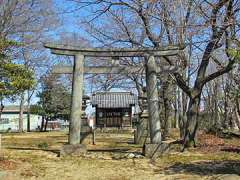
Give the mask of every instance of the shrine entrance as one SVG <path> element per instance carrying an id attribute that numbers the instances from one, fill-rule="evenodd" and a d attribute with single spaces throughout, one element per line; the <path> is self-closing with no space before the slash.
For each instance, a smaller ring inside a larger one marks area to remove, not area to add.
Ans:
<path id="1" fill-rule="evenodd" d="M 73 74 L 72 87 L 72 95 L 71 114 L 70 118 L 69 141 L 69 145 L 76 145 L 80 143 L 81 120 L 81 116 L 82 102 L 81 103 L 83 88 L 83 78 L 84 74 L 134 74 L 139 73 L 140 68 L 145 71 L 146 80 L 147 96 L 148 107 L 149 117 L 150 142 L 153 144 L 161 144 L 161 127 L 159 115 L 158 90 L 157 87 L 157 74 L 165 72 L 167 73 L 176 71 L 177 67 L 175 66 L 158 66 L 156 62 L 155 57 L 157 57 L 169 59 L 174 56 L 178 56 L 183 49 L 183 48 L 176 46 L 171 46 L 159 48 L 113 48 L 109 49 L 99 48 L 80 48 L 75 46 L 54 44 L 45 44 L 45 47 L 50 49 L 53 54 L 73 56 L 74 58 L 74 63 L 73 67 L 68 66 L 56 67 L 52 72 L 57 73 Z M 84 67 L 84 57 L 111 57 L 114 61 L 119 57 L 145 57 L 145 66 L 125 66 L 117 65 L 108 67 L 104 66 L 104 67 L 99 66 L 91 67 Z"/>
<path id="2" fill-rule="evenodd" d="M 129 92 L 99 92 L 97 93 L 92 95 L 91 99 L 91 103 L 94 108 L 95 106 L 95 115 L 96 127 L 101 128 L 109 128 L 113 127 L 121 129 L 131 129 L 132 127 L 132 108 L 137 105 L 137 96 Z"/>

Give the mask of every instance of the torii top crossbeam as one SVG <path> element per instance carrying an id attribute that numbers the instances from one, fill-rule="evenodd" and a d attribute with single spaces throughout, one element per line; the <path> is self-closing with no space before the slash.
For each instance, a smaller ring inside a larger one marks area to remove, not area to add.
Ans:
<path id="1" fill-rule="evenodd" d="M 176 46 L 169 46 L 157 48 L 81 48 L 77 46 L 69 45 L 57 44 L 51 43 L 47 43 L 43 46 L 50 49 L 53 54 L 66 55 L 73 56 L 80 53 L 81 54 L 85 56 L 94 57 L 140 57 L 150 55 L 157 57 L 158 56 L 173 56 L 178 55 L 180 51 L 181 51 L 185 48 L 184 47 Z"/>

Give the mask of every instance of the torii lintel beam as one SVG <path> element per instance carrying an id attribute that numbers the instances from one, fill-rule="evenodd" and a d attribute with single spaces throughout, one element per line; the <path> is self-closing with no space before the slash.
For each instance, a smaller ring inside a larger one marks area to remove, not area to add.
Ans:
<path id="1" fill-rule="evenodd" d="M 94 57 L 141 57 L 150 55 L 157 56 L 174 56 L 179 54 L 184 48 L 185 47 L 173 46 L 168 46 L 160 48 L 82 48 L 75 46 L 70 45 L 54 44 L 50 44 L 48 43 L 44 45 L 44 47 L 49 48 L 53 54 L 64 55 L 74 56 L 78 54 L 81 54 L 85 56 Z"/>
<path id="2" fill-rule="evenodd" d="M 122 74 L 135 74 L 142 73 L 144 69 L 142 66 L 138 66 L 130 67 L 132 66 L 127 67 L 123 67 L 119 66 L 111 67 L 104 66 L 92 67 L 87 66 L 85 67 L 84 68 L 84 74 Z M 57 74 L 72 74 L 73 72 L 73 67 L 71 66 L 60 66 L 56 65 L 58 66 L 54 66 L 52 70 L 52 73 Z M 173 66 L 164 66 L 160 67 L 157 67 L 157 72 L 158 74 L 165 73 L 172 73 L 177 71 L 178 69 L 177 67 Z"/>

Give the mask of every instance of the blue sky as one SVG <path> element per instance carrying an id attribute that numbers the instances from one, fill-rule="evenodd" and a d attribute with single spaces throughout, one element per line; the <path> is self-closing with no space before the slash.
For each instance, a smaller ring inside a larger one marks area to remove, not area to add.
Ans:
<path id="1" fill-rule="evenodd" d="M 74 33 L 89 40 L 93 39 L 92 38 L 88 33 L 84 31 L 84 30 L 81 26 L 79 20 L 79 16 L 84 17 L 89 17 L 88 8 L 83 9 L 76 11 L 76 10 L 79 6 L 79 5 L 69 1 L 61 0 L 54 0 L 55 2 L 56 8 L 59 15 L 60 21 L 60 26 L 56 29 L 55 29 L 50 32 L 48 32 L 48 37 L 49 35 L 51 39 L 56 39 L 60 40 L 60 34 L 65 33 Z M 85 87 L 84 87 L 87 94 L 90 95 L 92 86 L 85 81 Z M 31 105 L 37 103 L 38 99 L 36 96 L 35 92 L 31 101 Z M 18 105 L 19 101 L 12 102 L 8 100 L 5 100 L 5 105 L 15 104 Z M 54 55 L 50 55 L 51 61 L 54 61 L 61 57 Z M 88 107 L 86 111 L 90 113 L 94 110 L 90 107 Z M 119 91 L 119 89 L 113 89 L 113 91 Z M 93 46 L 97 46 L 97 44 L 90 44 Z M 49 49 L 47 51 L 50 53 Z M 37 89 L 36 92 L 38 91 Z"/>

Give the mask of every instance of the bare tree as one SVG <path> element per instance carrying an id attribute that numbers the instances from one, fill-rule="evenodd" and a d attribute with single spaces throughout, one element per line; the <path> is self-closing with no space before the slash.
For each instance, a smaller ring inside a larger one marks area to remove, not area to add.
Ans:
<path id="1" fill-rule="evenodd" d="M 14 0 L 10 1 L 6 0 L 1 1 L 0 14 L 0 37 L 5 38 L 13 39 L 17 41 L 21 44 L 16 50 L 14 54 L 14 60 L 16 63 L 23 64 L 27 68 L 31 69 L 36 72 L 36 77 L 39 77 L 39 71 L 37 71 L 38 68 L 43 67 L 44 59 L 46 60 L 46 56 L 44 52 L 43 48 L 41 44 L 42 40 L 46 37 L 46 33 L 58 24 L 58 19 L 54 10 L 53 1 L 42 1 Z M 23 131 L 23 107 L 25 103 L 25 92 L 20 95 L 20 102 L 19 125 L 19 131 Z M 30 106 L 30 100 L 32 96 L 29 89 L 27 101 Z M 30 130 L 30 120 L 28 115 L 28 130 Z"/>
<path id="2" fill-rule="evenodd" d="M 184 148 L 191 145 L 195 145 L 195 140 L 198 123 L 199 108 L 203 87 L 212 80 L 232 70 L 234 64 L 236 59 L 230 56 L 228 52 L 237 37 L 237 32 L 239 27 L 237 22 L 239 10 L 239 0 L 219 0 L 212 2 L 204 1 L 200 0 L 196 1 L 187 0 L 181 1 L 134 1 L 136 0 L 126 1 L 121 0 L 115 1 L 108 0 L 100 1 L 73 1 L 79 3 L 80 7 L 88 8 L 91 13 L 87 18 L 81 18 L 81 26 L 84 26 L 86 31 L 99 43 L 103 46 L 117 46 L 142 47 L 151 46 L 156 48 L 166 45 L 174 45 L 178 44 L 184 46 L 188 43 L 187 54 L 183 54 L 180 58 L 179 64 L 182 69 L 182 73 L 176 72 L 172 74 L 176 82 L 188 97 L 188 101 L 186 116 L 183 120 L 184 131 L 181 133 L 184 134 L 183 140 Z M 216 69 L 213 71 L 208 71 L 211 63 L 215 63 Z M 170 65 L 173 65 L 171 59 L 166 59 Z M 168 82 L 168 76 L 161 81 Z M 185 103 L 182 106 L 184 112 Z M 183 102 L 187 103 L 185 99 Z M 217 53 L 222 55 L 216 55 Z"/>

